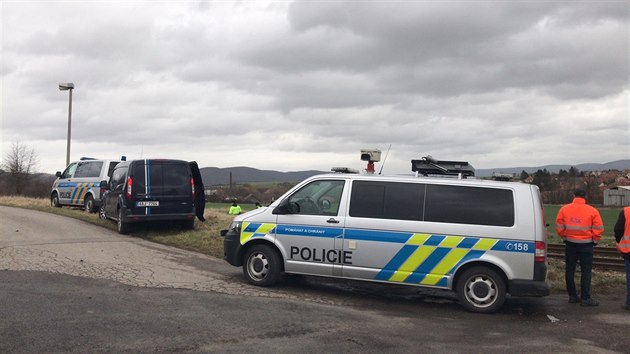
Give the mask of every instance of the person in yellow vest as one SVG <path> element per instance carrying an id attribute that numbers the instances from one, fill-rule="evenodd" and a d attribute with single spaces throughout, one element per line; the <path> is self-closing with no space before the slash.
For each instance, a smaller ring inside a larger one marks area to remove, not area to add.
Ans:
<path id="1" fill-rule="evenodd" d="M 626 300 L 622 307 L 626 310 L 630 311 L 630 206 L 623 208 L 614 227 L 614 233 L 617 244 L 617 249 L 623 254 L 625 261 L 627 293 Z"/>
<path id="2" fill-rule="evenodd" d="M 232 215 L 237 215 L 241 214 L 241 207 L 234 201 L 231 206 L 229 210 L 229 214 Z"/>

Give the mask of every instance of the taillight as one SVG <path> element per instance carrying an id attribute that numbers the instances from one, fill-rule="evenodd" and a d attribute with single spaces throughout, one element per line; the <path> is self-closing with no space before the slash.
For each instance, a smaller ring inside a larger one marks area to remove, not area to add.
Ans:
<path id="1" fill-rule="evenodd" d="M 132 187 L 133 181 L 131 177 L 128 177 L 127 180 L 127 187 L 126 196 L 128 200 L 131 200 L 132 198 Z"/>
<path id="2" fill-rule="evenodd" d="M 546 243 L 541 241 L 536 241 L 535 244 L 535 262 L 545 262 L 546 258 Z"/>
<path id="3" fill-rule="evenodd" d="M 190 182 L 191 184 L 192 192 L 193 202 L 195 199 L 195 189 L 194 178 L 191 178 Z"/>

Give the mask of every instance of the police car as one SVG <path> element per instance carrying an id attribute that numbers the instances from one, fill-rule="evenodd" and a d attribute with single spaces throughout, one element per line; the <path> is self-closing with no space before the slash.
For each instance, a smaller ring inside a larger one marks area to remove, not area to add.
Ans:
<path id="1" fill-rule="evenodd" d="M 274 284 L 282 272 L 455 290 L 461 304 L 469 311 L 487 313 L 497 311 L 503 304 L 508 293 L 514 296 L 547 296 L 551 290 L 547 282 L 546 231 L 541 197 L 537 186 L 523 183 L 471 179 L 474 170 L 465 163 L 449 161 L 444 162 L 424 159 L 411 161 L 417 176 L 385 176 L 372 174 L 336 173 L 313 176 L 300 183 L 268 207 L 254 210 L 234 218 L 228 230 L 223 231 L 225 260 L 233 266 L 242 266 L 245 278 L 254 285 L 267 286 Z M 456 178 L 430 177 L 434 174 L 456 175 Z"/>
<path id="2" fill-rule="evenodd" d="M 83 207 L 87 211 L 91 213 L 97 211 L 101 203 L 101 195 L 100 182 L 109 180 L 114 169 L 121 160 L 102 160 L 84 157 L 77 161 L 70 163 L 63 172 L 56 172 L 57 179 L 54 182 L 51 191 L 50 198 L 52 207 L 73 206 Z"/>

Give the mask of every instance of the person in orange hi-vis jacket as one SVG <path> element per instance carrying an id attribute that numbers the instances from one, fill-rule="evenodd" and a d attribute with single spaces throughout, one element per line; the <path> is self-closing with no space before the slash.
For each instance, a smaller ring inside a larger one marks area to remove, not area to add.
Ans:
<path id="1" fill-rule="evenodd" d="M 626 283 L 627 289 L 626 300 L 622 307 L 626 310 L 630 311 L 630 206 L 626 206 L 620 213 L 614 228 L 614 233 L 617 244 L 617 248 L 623 255 L 625 261 L 626 275 Z"/>
<path id="2" fill-rule="evenodd" d="M 586 204 L 586 192 L 581 189 L 575 189 L 573 202 L 564 206 L 559 210 L 556 220 L 556 231 L 565 244 L 565 280 L 570 303 L 579 303 L 583 306 L 598 306 L 599 302 L 593 299 L 590 294 L 593 257 L 593 248 L 599 241 L 604 231 L 603 223 L 599 212 L 593 207 Z M 581 297 L 578 297 L 574 278 L 578 259 L 580 264 L 581 274 L 580 282 L 581 290 Z"/>

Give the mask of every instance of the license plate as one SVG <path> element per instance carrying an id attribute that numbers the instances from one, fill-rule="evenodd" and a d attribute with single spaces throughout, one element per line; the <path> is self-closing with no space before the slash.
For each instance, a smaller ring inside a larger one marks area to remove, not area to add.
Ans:
<path id="1" fill-rule="evenodd" d="M 159 206 L 159 201 L 140 201 L 136 203 L 137 208 L 138 207 L 155 207 Z"/>

